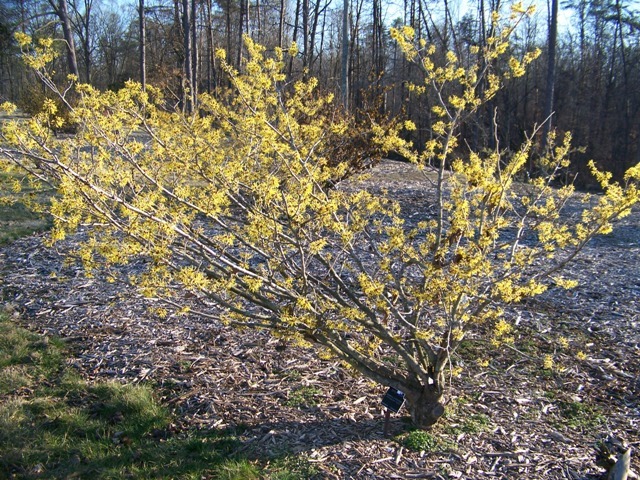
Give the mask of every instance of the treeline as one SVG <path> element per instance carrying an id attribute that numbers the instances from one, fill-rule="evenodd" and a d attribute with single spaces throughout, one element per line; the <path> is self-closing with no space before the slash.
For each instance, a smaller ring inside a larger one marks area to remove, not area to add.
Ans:
<path id="1" fill-rule="evenodd" d="M 51 67 L 61 79 L 70 73 L 102 89 L 119 89 L 128 78 L 161 87 L 171 105 L 192 110 L 199 92 L 216 92 L 227 87 L 215 51 L 224 49 L 231 64 L 243 70 L 243 35 L 248 35 L 269 49 L 287 48 L 295 41 L 298 50 L 287 60 L 289 77 L 315 76 L 323 89 L 333 91 L 347 109 L 358 115 L 405 115 L 417 125 L 413 140 L 422 146 L 432 137 L 434 99 L 416 94 L 409 85 L 420 76 L 414 64 L 407 62 L 389 35 L 389 26 L 408 25 L 437 50 L 433 61 L 445 63 L 454 60 L 464 65 L 478 60 L 473 50 L 493 40 L 492 12 L 509 10 L 498 0 L 479 0 L 462 13 L 460 3 L 406 0 L 399 6 L 376 0 L 146 0 L 111 3 L 99 0 L 2 0 L 0 7 L 0 98 L 18 103 L 27 110 L 35 108 L 45 93 L 19 61 L 20 52 L 14 39 L 15 32 L 59 39 L 60 55 Z M 566 174 L 571 177 L 578 173 L 577 183 L 590 187 L 582 168 L 590 157 L 618 176 L 640 159 L 640 15 L 631 8 L 629 0 L 569 0 L 559 5 L 557 0 L 548 0 L 548 4 L 538 6 L 538 13 L 519 24 L 512 47 L 515 60 L 540 49 L 542 53 L 522 76 L 513 75 L 492 102 L 467 119 L 463 125 L 465 142 L 473 149 L 516 149 L 536 125 L 547 124 L 536 132 L 539 149 L 546 148 L 545 134 L 550 126 L 561 134 L 571 130 L 576 148 L 573 154 L 574 168 Z M 497 63 L 489 69 L 509 69 Z"/>

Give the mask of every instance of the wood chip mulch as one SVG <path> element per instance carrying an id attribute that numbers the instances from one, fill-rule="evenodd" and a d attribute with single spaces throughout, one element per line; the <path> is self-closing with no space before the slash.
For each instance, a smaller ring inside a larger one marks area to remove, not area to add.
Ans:
<path id="1" fill-rule="evenodd" d="M 380 402 L 386 388 L 353 376 L 339 364 L 320 360 L 314 351 L 291 346 L 260 332 L 234 331 L 209 320 L 173 314 L 162 320 L 153 314 L 154 301 L 144 299 L 122 285 L 86 277 L 79 266 L 66 264 L 65 259 L 77 246 L 80 236 L 46 248 L 41 235 L 22 239 L 0 248 L 0 298 L 18 320 L 37 332 L 66 338 L 71 349 L 70 363 L 90 379 L 112 379 L 125 382 L 152 382 L 178 415 L 180 428 L 235 429 L 242 443 L 240 454 L 263 460 L 288 452 L 299 453 L 317 468 L 317 478 L 546 479 L 605 479 L 606 469 L 601 450 L 616 454 L 616 444 L 632 447 L 632 471 L 640 471 L 640 214 L 638 210 L 620 223 L 613 234 L 594 240 L 569 270 L 581 285 L 571 291 L 555 290 L 507 312 L 520 329 L 515 345 L 495 351 L 487 344 L 473 344 L 456 360 L 465 368 L 460 376 L 451 378 L 451 394 L 447 417 L 431 431 L 437 446 L 421 453 L 409 450 L 401 440 L 411 427 L 402 414 L 392 416 L 389 436 L 383 434 L 384 421 Z M 368 188 L 385 188 L 402 203 L 409 220 L 424 210 L 429 191 L 410 165 L 386 160 L 362 184 Z M 552 355 L 555 367 L 545 370 L 542 357 Z M 487 361 L 482 366 L 473 361 L 476 356 Z M 583 352 L 587 358 L 580 361 L 576 353 Z"/>

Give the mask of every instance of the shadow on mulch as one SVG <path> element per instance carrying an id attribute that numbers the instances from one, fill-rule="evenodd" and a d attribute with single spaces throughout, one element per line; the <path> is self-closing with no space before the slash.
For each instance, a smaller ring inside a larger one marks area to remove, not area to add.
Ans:
<path id="1" fill-rule="evenodd" d="M 238 451 L 251 457 L 260 458 L 276 454 L 284 451 L 292 453 L 310 452 L 325 447 L 363 441 L 388 441 L 412 429 L 410 417 L 406 416 L 401 416 L 389 419 L 388 434 L 384 432 L 384 417 L 362 420 L 356 420 L 349 418 L 331 418 L 326 415 L 324 419 L 320 418 L 316 421 L 305 422 L 297 421 L 287 421 L 267 422 L 248 428 L 241 436 L 243 445 Z M 318 417 L 323 415 L 318 411 Z"/>

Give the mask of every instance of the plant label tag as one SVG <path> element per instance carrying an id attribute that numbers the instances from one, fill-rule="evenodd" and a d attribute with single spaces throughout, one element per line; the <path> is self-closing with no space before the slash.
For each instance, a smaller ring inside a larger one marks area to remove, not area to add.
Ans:
<path id="1" fill-rule="evenodd" d="M 382 401 L 382 405 L 392 412 L 397 413 L 403 405 L 405 400 L 405 397 L 403 392 L 392 387 L 390 387 L 383 397 Z"/>

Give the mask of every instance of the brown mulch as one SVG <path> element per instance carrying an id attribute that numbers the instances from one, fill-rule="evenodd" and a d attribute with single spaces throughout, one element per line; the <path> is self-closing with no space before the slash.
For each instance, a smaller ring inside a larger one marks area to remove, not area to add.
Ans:
<path id="1" fill-rule="evenodd" d="M 460 377 L 452 377 L 449 414 L 431 433 L 438 443 L 430 452 L 414 452 L 403 446 L 400 435 L 410 430 L 402 411 L 392 417 L 389 436 L 385 436 L 380 400 L 386 388 L 353 376 L 338 363 L 319 360 L 314 351 L 287 345 L 260 332 L 235 332 L 212 321 L 185 315 L 159 319 L 153 312 L 154 302 L 139 296 L 124 286 L 85 276 L 80 268 L 63 261 L 76 247 L 81 235 L 46 249 L 42 236 L 25 238 L 0 248 L 0 298 L 19 320 L 38 332 L 67 338 L 71 351 L 69 362 L 89 378 L 157 384 L 165 402 L 176 410 L 182 427 L 235 428 L 242 442 L 242 454 L 262 460 L 286 452 L 300 453 L 318 468 L 318 478 L 606 479 L 606 469 L 598 463 L 597 445 L 616 440 L 632 447 L 632 468 L 640 473 L 637 451 L 640 444 L 640 212 L 636 210 L 610 235 L 594 240 L 569 270 L 581 285 L 570 291 L 554 290 L 508 312 L 520 328 L 514 349 L 505 347 L 496 352 L 487 344 L 470 344 L 457 360 L 465 368 Z M 409 165 L 388 161 L 378 166 L 369 180 L 362 182 L 368 189 L 384 187 L 402 203 L 408 219 L 422 216 L 429 192 Z M 550 370 L 543 369 L 542 356 L 552 354 L 556 365 Z M 486 367 L 473 362 L 478 356 L 489 363 Z M 588 355 L 586 361 L 575 358 L 578 350 Z"/>

